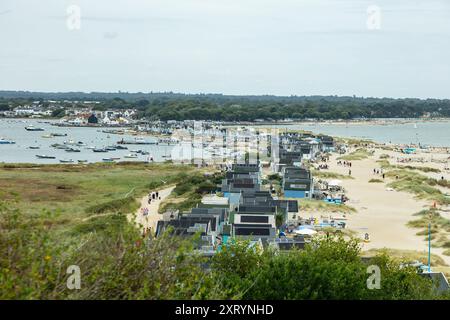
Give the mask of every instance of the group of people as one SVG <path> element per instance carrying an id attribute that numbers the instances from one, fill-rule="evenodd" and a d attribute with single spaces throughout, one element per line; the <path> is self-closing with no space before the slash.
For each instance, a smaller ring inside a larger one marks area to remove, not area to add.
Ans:
<path id="1" fill-rule="evenodd" d="M 148 204 L 151 204 L 152 200 L 160 200 L 161 198 L 158 191 L 154 192 L 149 193 L 148 198 Z"/>
<path id="2" fill-rule="evenodd" d="M 352 167 L 352 163 L 348 161 L 343 161 L 339 160 L 337 163 L 337 165 L 341 165 L 345 167 L 350 167 L 350 168 Z"/>
<path id="3" fill-rule="evenodd" d="M 385 172 L 384 174 L 383 169 L 375 169 L 374 167 L 373 172 L 373 174 L 379 175 L 381 174 L 383 179 L 385 179 Z"/>
<path id="4" fill-rule="evenodd" d="M 318 166 L 318 170 L 325 170 L 329 169 L 329 168 L 328 164 L 321 164 Z"/>

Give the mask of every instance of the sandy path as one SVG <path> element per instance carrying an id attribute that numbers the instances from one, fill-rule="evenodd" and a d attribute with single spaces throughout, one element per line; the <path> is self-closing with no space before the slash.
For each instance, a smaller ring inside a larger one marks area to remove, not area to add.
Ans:
<path id="1" fill-rule="evenodd" d="M 134 216 L 135 224 L 143 226 L 140 228 L 144 229 L 151 228 L 151 232 L 154 233 L 156 229 L 157 222 L 162 219 L 162 215 L 158 214 L 159 207 L 162 201 L 169 196 L 175 187 L 176 186 L 172 186 L 164 189 L 158 190 L 160 199 L 156 200 L 152 200 L 151 204 L 148 204 L 148 195 L 141 199 L 141 206 L 137 211 L 135 215 L 129 215 L 129 220 L 132 220 Z M 148 210 L 148 215 L 146 216 L 143 215 L 141 210 L 145 208 L 149 209 Z"/>
<path id="2" fill-rule="evenodd" d="M 359 237 L 364 238 L 365 233 L 370 234 L 370 242 L 363 245 L 363 250 L 375 248 L 387 248 L 420 251 L 426 253 L 428 249 L 427 244 L 423 237 L 416 235 L 417 229 L 407 228 L 406 223 L 417 218 L 413 214 L 432 204 L 427 201 L 417 200 L 413 195 L 405 192 L 387 191 L 385 183 L 367 183 L 371 178 L 383 179 L 378 175 L 373 175 L 373 168 L 380 168 L 376 161 L 379 157 L 372 157 L 368 159 L 357 161 L 352 161 L 352 175 L 355 179 L 341 180 L 350 200 L 348 204 L 359 212 L 347 215 L 347 227 L 357 232 Z M 337 165 L 337 154 L 330 158 L 329 166 L 331 171 L 347 175 L 349 168 Z M 442 255 L 442 250 L 432 249 L 433 253 L 438 254 L 450 265 L 450 257 Z"/>

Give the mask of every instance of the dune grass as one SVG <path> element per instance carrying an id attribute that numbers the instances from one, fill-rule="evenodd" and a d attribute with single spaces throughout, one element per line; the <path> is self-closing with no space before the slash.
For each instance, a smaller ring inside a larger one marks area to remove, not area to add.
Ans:
<path id="1" fill-rule="evenodd" d="M 413 220 L 407 223 L 408 227 L 420 229 L 416 234 L 419 236 L 425 236 L 424 240 L 428 242 L 428 235 L 431 230 L 431 240 L 433 241 L 432 246 L 435 247 L 446 248 L 450 248 L 450 240 L 447 235 L 450 231 L 450 220 L 447 219 L 441 216 L 438 210 L 434 208 L 430 208 L 432 209 L 423 210 L 415 214 L 420 219 Z"/>
<path id="2" fill-rule="evenodd" d="M 367 182 L 372 183 L 383 183 L 383 180 L 379 179 L 371 179 Z"/>
<path id="3" fill-rule="evenodd" d="M 341 174 L 333 172 L 321 170 L 314 170 L 313 169 L 312 174 L 314 178 L 329 179 L 341 179 L 339 180 L 348 179 L 354 179 L 352 176 L 346 175 Z"/>
<path id="4" fill-rule="evenodd" d="M 434 201 L 438 204 L 445 205 L 450 205 L 450 198 L 444 194 L 438 189 L 434 187 L 438 184 L 438 181 L 409 170 L 399 169 L 386 172 L 386 176 L 396 179 L 387 185 L 399 191 L 404 191 L 415 194 L 417 198 L 429 200 Z"/>
<path id="5" fill-rule="evenodd" d="M 302 200 L 298 200 L 299 204 L 299 210 L 302 211 L 316 211 L 331 212 L 348 213 L 352 213 L 356 212 L 356 209 L 350 206 L 343 204 L 339 205 L 328 203 L 324 201 L 319 200 L 301 199 Z"/>
<path id="6" fill-rule="evenodd" d="M 430 167 L 422 166 L 402 165 L 391 165 L 389 161 L 385 159 L 380 157 L 381 160 L 376 161 L 379 163 L 381 168 L 386 169 L 400 169 L 411 170 L 415 170 L 427 173 L 430 172 L 436 173 L 440 173 L 442 171 L 439 169 Z"/>
<path id="7" fill-rule="evenodd" d="M 427 252 L 422 252 L 410 250 L 388 249 L 386 248 L 384 249 L 371 249 L 366 251 L 362 253 L 362 256 L 367 257 L 372 257 L 378 255 L 376 254 L 384 253 L 388 254 L 391 258 L 400 263 L 409 263 L 417 260 L 418 261 L 424 264 L 427 264 L 428 255 Z M 431 266 L 436 267 L 446 267 L 447 265 L 443 259 L 439 256 L 431 253 Z"/>
<path id="8" fill-rule="evenodd" d="M 351 161 L 358 160 L 362 160 L 367 158 L 373 155 L 373 151 L 368 151 L 367 149 L 363 148 L 359 148 L 347 155 L 342 156 L 337 158 L 339 160 Z"/>
<path id="9" fill-rule="evenodd" d="M 163 213 L 169 210 L 178 210 L 181 212 L 187 211 L 197 206 L 201 201 L 203 195 L 209 193 L 216 192 L 218 185 L 224 176 L 222 173 L 216 173 L 212 175 L 205 176 L 201 172 L 190 174 L 180 180 L 170 196 L 162 202 L 159 208 L 159 213 Z"/>

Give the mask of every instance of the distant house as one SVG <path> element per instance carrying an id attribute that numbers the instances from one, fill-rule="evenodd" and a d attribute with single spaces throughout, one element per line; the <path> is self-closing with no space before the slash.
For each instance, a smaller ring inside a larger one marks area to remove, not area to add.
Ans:
<path id="1" fill-rule="evenodd" d="M 88 121 L 89 124 L 98 124 L 98 119 L 96 115 L 95 114 L 91 114 L 93 115 L 89 116 Z"/>

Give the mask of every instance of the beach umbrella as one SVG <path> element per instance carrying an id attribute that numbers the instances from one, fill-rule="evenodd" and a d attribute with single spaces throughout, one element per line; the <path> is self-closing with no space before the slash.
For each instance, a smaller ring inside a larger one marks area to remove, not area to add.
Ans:
<path id="1" fill-rule="evenodd" d="M 328 182 L 329 187 L 330 186 L 340 186 L 342 182 L 341 180 L 335 179 Z"/>
<path id="2" fill-rule="evenodd" d="M 313 235 L 317 233 L 318 232 L 312 229 L 306 228 L 301 228 L 299 229 L 294 230 L 294 233 L 300 235 Z"/>

